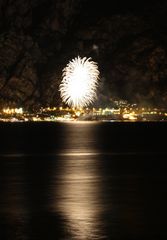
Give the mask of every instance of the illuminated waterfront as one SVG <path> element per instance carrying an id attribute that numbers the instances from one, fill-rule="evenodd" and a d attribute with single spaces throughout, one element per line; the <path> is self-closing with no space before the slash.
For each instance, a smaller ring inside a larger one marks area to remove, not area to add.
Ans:
<path id="1" fill-rule="evenodd" d="M 0 114 L 0 121 L 8 122 L 37 121 L 167 121 L 167 109 L 144 107 L 138 107 L 135 105 L 129 105 L 127 106 L 123 106 L 115 108 L 109 108 L 111 107 L 103 108 L 83 108 L 78 109 L 65 107 L 66 108 L 60 107 L 53 107 L 39 108 L 38 110 L 32 111 L 25 110 L 22 108 L 5 108 L 1 109 Z"/>

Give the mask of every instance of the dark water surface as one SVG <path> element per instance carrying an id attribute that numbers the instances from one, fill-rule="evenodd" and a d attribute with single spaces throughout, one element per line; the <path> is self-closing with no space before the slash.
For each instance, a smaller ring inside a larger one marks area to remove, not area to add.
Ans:
<path id="1" fill-rule="evenodd" d="M 154 240 L 167 239 L 167 168 L 166 164 L 167 158 L 167 150 L 166 137 L 167 123 L 116 123 L 79 122 L 75 123 L 0 123 L 0 240 L 27 240 L 31 239 L 38 240 L 68 240 L 72 239 L 77 240 L 125 239 L 129 240 L 148 239 Z"/>

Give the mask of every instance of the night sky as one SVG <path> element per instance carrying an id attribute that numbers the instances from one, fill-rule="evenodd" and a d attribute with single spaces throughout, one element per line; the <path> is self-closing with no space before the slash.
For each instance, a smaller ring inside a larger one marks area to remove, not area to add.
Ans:
<path id="1" fill-rule="evenodd" d="M 62 76 L 62 70 L 68 62 L 68 61 L 77 56 L 82 56 L 90 57 L 99 64 L 100 76 L 100 82 L 98 92 L 98 98 L 93 106 L 112 106 L 114 100 L 126 100 L 131 103 L 136 103 L 141 106 L 148 106 L 165 107 L 167 100 L 167 1 L 134 1 L 130 0 L 126 1 L 120 0 L 115 1 L 75 0 L 36 0 L 32 1 L 28 0 L 0 0 L 0 107 L 9 106 L 35 107 L 46 106 L 60 106 L 62 103 L 58 89 Z"/>

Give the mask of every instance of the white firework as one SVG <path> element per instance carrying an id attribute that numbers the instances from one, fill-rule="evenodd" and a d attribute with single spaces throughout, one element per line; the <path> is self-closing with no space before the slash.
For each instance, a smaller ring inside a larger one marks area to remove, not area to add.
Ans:
<path id="1" fill-rule="evenodd" d="M 67 65 L 63 70 L 62 78 L 63 76 L 63 78 L 59 87 L 61 97 L 63 102 L 67 104 L 71 107 L 77 108 L 81 108 L 87 106 L 93 102 L 96 98 L 96 92 L 98 84 L 99 74 L 97 63 L 91 60 L 91 58 L 81 58 L 78 56 L 70 61 Z"/>

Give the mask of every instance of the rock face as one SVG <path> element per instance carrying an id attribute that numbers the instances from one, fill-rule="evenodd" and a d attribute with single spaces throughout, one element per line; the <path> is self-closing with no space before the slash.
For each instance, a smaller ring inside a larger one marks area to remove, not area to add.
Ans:
<path id="1" fill-rule="evenodd" d="M 153 1 L 152 6 L 147 6 L 145 10 L 139 9 L 137 12 L 136 9 L 123 11 L 117 10 L 112 11 L 112 6 L 103 6 L 108 3 L 104 1 L 103 5 L 98 4 L 96 9 L 96 1 L 80 0 L 14 0 L 2 0 L 0 3 L 0 107 L 7 106 L 18 106 L 31 107 L 55 105 L 61 104 L 58 88 L 61 78 L 62 70 L 70 59 L 78 55 L 90 57 L 94 60 L 98 62 L 101 75 L 97 105 L 109 104 L 113 98 L 123 99 L 143 105 L 165 106 L 167 98 L 167 45 L 166 28 L 167 23 L 166 19 L 167 5 L 165 1 Z"/>

